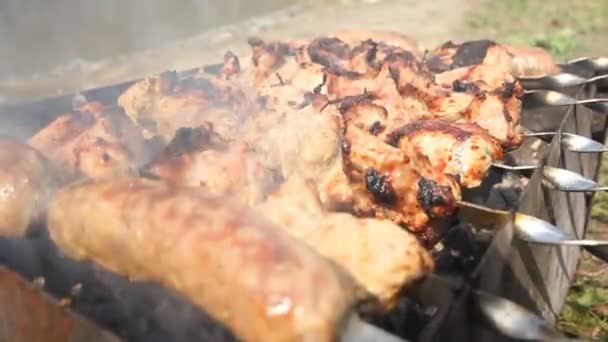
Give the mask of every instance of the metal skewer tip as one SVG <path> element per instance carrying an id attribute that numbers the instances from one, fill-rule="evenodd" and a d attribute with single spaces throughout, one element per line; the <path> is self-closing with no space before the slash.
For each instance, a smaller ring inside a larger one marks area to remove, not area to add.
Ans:
<path id="1" fill-rule="evenodd" d="M 477 306 L 483 316 L 496 330 L 505 335 L 514 339 L 527 340 L 555 341 L 557 339 L 564 339 L 564 336 L 546 321 L 522 306 L 510 300 L 477 290 L 474 297 Z"/>
<path id="2" fill-rule="evenodd" d="M 608 79 L 608 75 L 603 75 L 587 78 L 582 77 L 578 75 L 566 72 L 564 72 L 554 75 L 548 75 L 532 77 L 520 77 L 519 80 L 523 87 L 528 90 L 559 90 L 565 88 L 576 86 L 579 86 L 596 82 L 606 79 Z"/>
<path id="3" fill-rule="evenodd" d="M 567 106 L 578 105 L 584 105 L 591 110 L 603 113 L 608 113 L 608 98 L 601 98 L 578 100 L 565 94 L 551 90 L 534 90 L 524 93 L 522 100 L 524 108 L 532 109 L 536 109 L 544 107 Z"/>
<path id="4" fill-rule="evenodd" d="M 591 179 L 572 171 L 560 168 L 545 166 L 543 169 L 543 185 L 564 192 L 589 192 L 608 191 L 608 186 L 602 186 Z M 496 162 L 491 166 L 510 171 L 518 171 L 533 170 L 539 167 L 536 165 L 522 165 L 512 166 Z"/>
<path id="5" fill-rule="evenodd" d="M 546 185 L 561 191 L 568 192 L 587 192 L 608 191 L 608 186 L 602 186 L 591 179 L 572 171 L 560 168 L 545 166 L 543 169 L 543 174 Z"/>
<path id="6" fill-rule="evenodd" d="M 567 62 L 567 63 L 559 65 L 563 69 L 582 69 L 590 73 L 602 73 L 608 71 L 608 57 L 582 57 Z"/>
<path id="7" fill-rule="evenodd" d="M 499 162 L 493 162 L 492 165 L 493 167 L 510 171 L 523 171 L 534 170 L 538 168 L 538 166 L 536 165 L 509 165 Z"/>
<path id="8" fill-rule="evenodd" d="M 596 141 L 587 137 L 580 135 L 565 132 L 561 134 L 561 144 L 565 147 L 567 151 L 581 153 L 600 153 L 608 151 L 608 147 L 603 144 Z M 545 137 L 557 135 L 557 132 L 526 132 L 521 135 L 524 137 Z"/>
<path id="9" fill-rule="evenodd" d="M 604 240 L 584 239 L 578 239 L 571 235 L 564 232 L 556 226 L 544 220 L 522 213 L 514 213 L 514 226 L 515 236 L 520 240 L 535 244 L 556 245 L 579 246 L 608 246 L 608 241 Z M 511 217 L 511 213 L 504 210 L 494 209 L 479 205 L 462 201 L 459 201 L 460 212 L 463 218 L 472 224 L 481 227 L 489 227 L 494 228 L 501 225 Z"/>

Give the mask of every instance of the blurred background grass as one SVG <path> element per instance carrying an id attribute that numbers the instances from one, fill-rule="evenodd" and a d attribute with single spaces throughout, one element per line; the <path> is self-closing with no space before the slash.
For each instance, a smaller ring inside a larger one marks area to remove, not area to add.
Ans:
<path id="1" fill-rule="evenodd" d="M 494 38 L 502 42 L 530 44 L 546 48 L 560 61 L 583 56 L 608 56 L 608 0 L 503 0 L 501 1 L 481 1 L 466 17 L 466 24 L 473 36 Z M 579 266 L 576 280 L 571 289 L 560 317 L 559 328 L 566 333 L 583 338 L 603 340 L 608 341 L 608 267 L 585 252 Z M 608 238 L 608 192 L 600 192 L 595 196 L 590 229 L 593 235 Z M 603 184 L 608 184 L 608 154 L 604 154 L 600 179 Z"/>

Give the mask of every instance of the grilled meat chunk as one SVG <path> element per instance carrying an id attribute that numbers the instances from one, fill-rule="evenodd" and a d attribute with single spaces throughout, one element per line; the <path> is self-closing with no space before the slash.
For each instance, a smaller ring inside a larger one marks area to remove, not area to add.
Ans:
<path id="1" fill-rule="evenodd" d="M 226 198 L 207 196 L 198 189 L 174 187 L 163 182 L 133 178 L 119 178 L 112 180 L 79 182 L 57 191 L 50 206 L 48 224 L 51 237 L 64 253 L 77 260 L 92 260 L 112 271 L 135 280 L 158 282 L 186 297 L 229 328 L 240 338 L 247 341 L 335 341 L 360 291 L 347 273 L 254 212 Z"/>
<path id="2" fill-rule="evenodd" d="M 204 67 L 202 73 L 186 80 L 176 80 L 169 74 L 159 75 L 157 81 L 149 80 L 128 90 L 119 102 L 136 117 L 153 118 L 157 133 L 166 138 L 182 127 L 210 126 L 223 143 L 194 149 L 177 157 L 160 156 L 147 170 L 172 182 L 185 185 L 209 184 L 208 190 L 215 193 L 237 195 L 248 204 L 259 203 L 279 180 L 288 179 L 296 174 L 314 183 L 324 210 L 347 211 L 358 215 L 389 219 L 408 228 L 429 245 L 433 244 L 447 227 L 460 195 L 460 187 L 477 187 L 494 159 L 502 159 L 502 151 L 520 146 L 522 138 L 518 131 L 522 89 L 508 69 L 495 67 L 490 64 L 502 61 L 503 55 L 490 53 L 488 59 L 470 62 L 479 47 L 474 46 L 440 59 L 438 51 L 423 63 L 407 37 L 389 32 L 344 31 L 306 41 L 266 42 L 258 38 L 251 38 L 252 57 L 243 63 L 231 53 L 227 53 L 222 64 Z M 428 67 L 440 62 L 450 66 L 438 71 Z M 126 108 L 130 103 L 139 104 L 139 111 Z M 220 177 L 227 172 L 240 181 Z M 160 105 L 163 101 L 173 104 L 165 109 Z M 150 97 L 146 100 L 132 98 L 137 96 Z"/>
<path id="3" fill-rule="evenodd" d="M 350 146 L 349 152 L 344 154 L 345 171 L 349 177 L 353 189 L 356 213 L 361 216 L 374 216 L 378 218 L 385 218 L 404 226 L 409 230 L 415 233 L 422 233 L 434 225 L 434 220 L 450 216 L 456 210 L 456 201 L 461 199 L 460 187 L 453 176 L 436 171 L 428 158 L 419 158 L 415 163 L 400 150 L 387 144 L 380 139 L 366 132 L 355 126 L 348 126 L 344 138 Z M 431 188 L 421 186 L 431 184 L 427 180 L 433 180 Z M 440 226 L 432 229 L 443 230 Z"/>
<path id="4" fill-rule="evenodd" d="M 144 168 L 144 172 L 178 185 L 201 187 L 212 194 L 238 197 L 242 202 L 251 205 L 261 201 L 275 183 L 273 170 L 263 167 L 249 150 L 246 144 L 235 142 L 228 143 L 216 134 L 210 126 L 202 126 L 195 128 L 180 128 L 174 138 L 152 163 Z"/>
<path id="5" fill-rule="evenodd" d="M 388 30 L 362 30 L 353 29 L 349 30 L 345 30 L 339 31 L 331 35 L 351 46 L 356 46 L 366 41 L 373 41 L 388 47 L 389 46 L 399 48 L 412 53 L 418 57 L 422 56 L 421 50 L 423 50 L 415 39 L 402 33 Z"/>
<path id="6" fill-rule="evenodd" d="M 7 237 L 23 237 L 29 227 L 34 224 L 43 222 L 48 202 L 53 192 L 59 184 L 60 180 L 50 164 L 39 152 L 23 143 L 7 137 L 0 137 L 0 236 Z"/>
<path id="7" fill-rule="evenodd" d="M 504 45 L 490 40 L 477 40 L 473 41 L 469 41 L 458 44 L 449 41 L 433 51 L 426 57 L 427 64 L 432 71 L 437 72 L 442 72 L 453 69 L 475 65 L 486 65 L 511 73 L 514 77 L 529 76 L 537 76 L 553 74 L 559 72 L 559 68 L 554 60 L 548 52 L 541 48 L 533 47 Z"/>
<path id="8" fill-rule="evenodd" d="M 269 169 L 277 170 L 282 179 L 288 179 L 294 172 L 315 183 L 322 202 L 325 208 L 341 208 L 348 207 L 352 202 L 352 192 L 342 166 L 341 147 L 342 125 L 340 115 L 331 107 L 321 113 L 310 105 L 286 116 L 277 118 L 277 121 L 250 131 L 245 138 L 247 142 L 260 161 Z"/>
<path id="9" fill-rule="evenodd" d="M 149 157 L 145 141 L 139 128 L 125 115 L 115 108 L 105 108 L 100 104 L 95 102 L 86 104 L 78 111 L 62 115 L 29 139 L 29 144 L 44 155 L 60 170 L 70 178 L 82 176 L 97 178 L 129 173 L 146 163 Z"/>
<path id="10" fill-rule="evenodd" d="M 246 114 L 254 111 L 255 104 L 249 103 L 242 89 L 230 86 L 229 81 L 199 76 L 177 81 L 175 73 L 165 72 L 136 83 L 126 90 L 118 99 L 118 103 L 132 120 L 146 129 L 149 135 L 159 135 L 167 142 L 171 140 L 177 130 L 182 127 L 196 127 L 206 123 L 213 122 L 214 130 L 225 138 L 232 137 Z"/>
<path id="11" fill-rule="evenodd" d="M 423 167 L 429 163 L 436 172 L 455 176 L 458 180 L 460 185 L 466 188 L 471 188 L 479 186 L 494 160 L 501 160 L 503 156 L 503 151 L 498 141 L 478 126 L 474 124 L 459 124 L 433 120 L 427 120 L 405 125 L 388 134 L 387 143 L 400 148 L 405 155 L 409 156 L 412 163 L 418 167 Z"/>
<path id="12" fill-rule="evenodd" d="M 386 110 L 386 125 L 390 130 L 405 124 L 421 120 L 436 119 L 452 122 L 476 123 L 502 142 L 503 147 L 509 149 L 520 146 L 522 139 L 517 130 L 520 118 L 521 104 L 519 98 L 522 92 L 518 84 L 501 84 L 501 88 L 495 89 L 472 82 L 470 87 L 462 85 L 454 89 L 452 83 L 446 85 L 438 84 L 429 76 L 424 71 L 412 56 L 405 54 L 390 56 L 391 60 L 382 65 L 379 72 L 373 77 L 366 77 L 345 73 L 331 73 L 327 78 L 327 92 L 330 101 L 341 103 L 347 101 L 351 103 L 355 100 L 370 101 Z M 502 87 L 508 87 L 507 91 Z"/>
<path id="13" fill-rule="evenodd" d="M 401 290 L 406 286 L 416 282 L 432 271 L 433 267 L 432 259 L 415 237 L 390 221 L 373 219 L 359 219 L 347 213 L 332 213 L 323 211 L 314 186 L 295 173 L 262 204 L 257 207 L 268 218 L 291 235 L 308 244 L 320 253 L 342 266 L 352 274 L 356 280 L 378 299 L 384 309 L 390 309 L 395 303 Z"/>

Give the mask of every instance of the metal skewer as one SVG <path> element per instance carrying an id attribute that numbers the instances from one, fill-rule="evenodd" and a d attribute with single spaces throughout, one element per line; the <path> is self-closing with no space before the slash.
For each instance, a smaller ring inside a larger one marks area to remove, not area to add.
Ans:
<path id="1" fill-rule="evenodd" d="M 510 212 L 491 208 L 467 202 L 459 201 L 458 204 L 460 208 L 459 213 L 467 221 L 480 226 L 495 226 L 509 220 L 513 217 L 515 237 L 521 240 L 532 243 L 551 245 L 590 246 L 608 246 L 608 241 L 604 240 L 586 239 L 579 239 L 569 234 L 564 232 L 554 225 L 548 222 L 526 214 L 518 213 L 511 214 Z"/>
<path id="2" fill-rule="evenodd" d="M 551 90 L 534 90 L 524 93 L 522 100 L 523 107 L 529 109 L 536 109 L 546 107 L 582 105 L 594 111 L 602 113 L 608 113 L 608 98 L 597 98 L 580 100 L 559 92 Z"/>
<path id="3" fill-rule="evenodd" d="M 476 314 L 471 317 L 480 323 L 493 328 L 500 333 L 511 338 L 523 340 L 551 341 L 564 340 L 564 336 L 545 320 L 524 307 L 508 299 L 483 291 L 471 288 L 460 280 L 455 280 L 450 277 L 432 274 L 411 294 L 425 304 L 430 305 L 441 306 L 440 299 L 436 298 L 438 293 L 457 290 L 464 287 L 468 288 Z"/>
<path id="4" fill-rule="evenodd" d="M 570 192 L 587 192 L 608 191 L 608 186 L 602 186 L 589 178 L 572 171 L 560 168 L 545 166 L 543 169 L 545 184 L 561 191 Z"/>
<path id="5" fill-rule="evenodd" d="M 572 72 L 577 71 L 584 71 L 587 73 L 603 73 L 608 72 L 608 57 L 582 57 L 567 62 L 558 66 L 564 71 Z"/>
<path id="6" fill-rule="evenodd" d="M 538 168 L 538 166 L 536 165 L 510 165 L 504 164 L 500 162 L 494 162 L 493 161 L 492 166 L 497 168 L 506 170 L 511 171 L 523 171 L 534 170 Z"/>
<path id="7" fill-rule="evenodd" d="M 580 135 L 565 132 L 561 134 L 561 144 L 565 147 L 567 151 L 581 153 L 600 153 L 608 151 L 608 147 L 603 144 L 596 141 L 587 137 Z M 557 132 L 527 132 L 522 134 L 522 136 L 527 137 L 545 137 L 554 136 L 558 134 Z"/>
<path id="8" fill-rule="evenodd" d="M 543 319 L 524 307 L 510 300 L 481 291 L 475 289 L 473 298 L 477 308 L 490 325 L 503 334 L 511 338 L 523 340 L 548 341 L 565 340 L 565 336 Z"/>
<path id="9" fill-rule="evenodd" d="M 548 166 L 543 167 L 543 183 L 544 185 L 557 190 L 565 192 L 589 192 L 608 191 L 608 186 L 603 186 L 589 178 L 569 170 Z M 538 165 L 522 165 L 512 166 L 496 162 L 492 164 L 492 166 L 510 171 L 524 171 L 537 169 Z"/>
<path id="10" fill-rule="evenodd" d="M 559 90 L 565 88 L 593 83 L 603 80 L 608 79 L 608 74 L 600 75 L 588 78 L 585 78 L 575 74 L 569 73 L 562 73 L 554 75 L 548 75 L 533 77 L 520 77 L 519 80 L 525 90 Z"/>

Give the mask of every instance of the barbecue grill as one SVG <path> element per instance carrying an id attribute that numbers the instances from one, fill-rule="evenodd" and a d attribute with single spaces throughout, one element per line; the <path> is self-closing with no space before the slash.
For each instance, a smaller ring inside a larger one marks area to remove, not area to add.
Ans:
<path id="1" fill-rule="evenodd" d="M 467 341 L 510 340 L 499 332 L 484 311 L 494 297 L 484 297 L 479 290 L 511 300 L 536 313 L 550 323 L 554 323 L 562 305 L 579 257 L 580 247 L 530 243 L 517 238 L 516 212 L 538 218 L 554 224 L 562 230 L 579 239 L 585 237 L 593 193 L 562 191 L 547 186 L 543 165 L 569 170 L 593 180 L 597 179 L 600 153 L 570 153 L 562 142 L 565 132 L 604 141 L 607 122 L 603 114 L 608 112 L 601 102 L 553 102 L 548 93 L 540 93 L 525 99 L 522 126 L 536 132 L 558 132 L 541 140 L 532 138 L 506 158 L 510 165 L 535 165 L 524 172 L 493 168 L 483 185 L 464 194 L 466 200 L 486 207 L 505 210 L 504 214 L 493 212 L 469 216 L 463 211 L 460 222 L 445 238 L 435 252 L 440 280 L 432 277 L 416 296 L 406 298 L 390 313 L 381 317 L 363 317 L 389 332 L 411 340 L 431 341 L 450 340 Z M 0 269 L 2 320 L 0 335 L 9 340 L 38 340 L 43 336 L 50 341 L 178 341 L 189 340 L 222 341 L 235 339 L 231 333 L 185 299 L 155 284 L 132 282 L 89 263 L 71 261 L 62 256 L 43 232 L 26 240 L 0 239 L 0 262 L 7 267 Z M 17 137 L 26 139 L 61 113 L 72 110 L 74 94 L 68 91 L 65 95 L 29 101 L 8 101 L 0 106 L 1 122 Z M 563 71 L 579 77 L 523 80 L 528 89 L 554 89 L 574 100 L 601 99 L 597 74 L 607 71 L 584 59 L 561 66 Z M 115 103 L 117 96 L 136 80 L 81 91 L 78 96 L 107 103 Z M 601 257 L 602 249 L 587 247 Z M 483 225 L 486 215 L 492 227 Z M 183 70 L 181 74 L 189 74 L 193 70 Z"/>

